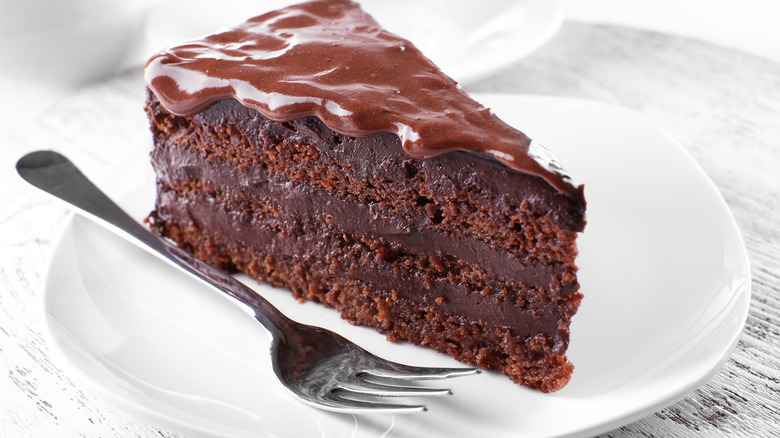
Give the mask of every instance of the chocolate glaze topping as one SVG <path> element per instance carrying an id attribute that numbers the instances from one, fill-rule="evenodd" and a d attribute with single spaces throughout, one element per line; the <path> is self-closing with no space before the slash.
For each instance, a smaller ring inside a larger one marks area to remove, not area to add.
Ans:
<path id="1" fill-rule="evenodd" d="M 354 2 L 347 0 L 320 0 L 288 7 L 253 18 L 234 28 L 168 49 L 150 59 L 145 72 L 147 84 L 168 111 L 179 116 L 192 116 L 219 100 L 232 98 L 276 121 L 289 121 L 314 115 L 335 131 L 352 137 L 367 137 L 382 133 L 395 133 L 400 137 L 404 150 L 413 158 L 428 159 L 456 150 L 468 151 L 490 157 L 517 171 L 542 177 L 558 190 L 584 203 L 583 188 L 576 185 L 547 150 L 498 118 L 489 110 L 475 101 L 409 42 L 386 31 Z"/>

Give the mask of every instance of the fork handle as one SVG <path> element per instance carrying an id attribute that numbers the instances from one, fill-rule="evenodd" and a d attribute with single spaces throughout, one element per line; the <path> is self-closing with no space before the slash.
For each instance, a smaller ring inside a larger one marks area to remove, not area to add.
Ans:
<path id="1" fill-rule="evenodd" d="M 263 297 L 230 275 L 207 264 L 168 242 L 137 222 L 87 178 L 68 158 L 54 151 L 37 151 L 28 154 L 18 160 L 16 167 L 18 174 L 30 184 L 70 204 L 77 212 L 112 231 L 210 286 L 229 295 L 252 309 L 257 319 L 269 331 L 279 333 L 293 322 Z"/>

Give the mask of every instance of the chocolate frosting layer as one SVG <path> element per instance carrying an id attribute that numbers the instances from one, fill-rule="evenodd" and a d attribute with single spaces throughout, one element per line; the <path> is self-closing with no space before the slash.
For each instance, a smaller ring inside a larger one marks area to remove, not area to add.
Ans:
<path id="1" fill-rule="evenodd" d="M 181 116 L 194 115 L 218 100 L 233 98 L 280 123 L 314 115 L 336 132 L 353 137 L 366 137 L 384 133 L 394 133 L 400 137 L 404 150 L 413 158 L 428 159 L 456 150 L 468 151 L 490 157 L 517 171 L 542 177 L 558 190 L 584 203 L 583 188 L 575 185 L 554 157 L 542 146 L 495 116 L 492 112 L 469 97 L 454 80 L 445 75 L 410 42 L 386 31 L 355 3 L 348 0 L 320 0 L 288 7 L 253 18 L 234 28 L 168 49 L 150 59 L 145 72 L 147 84 L 168 111 Z"/>

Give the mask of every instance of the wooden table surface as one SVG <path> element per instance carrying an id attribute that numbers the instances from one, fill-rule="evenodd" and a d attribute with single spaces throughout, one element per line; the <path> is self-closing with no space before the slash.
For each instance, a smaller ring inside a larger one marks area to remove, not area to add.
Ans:
<path id="1" fill-rule="evenodd" d="M 548 45 L 511 67 L 466 88 L 470 91 L 551 95 L 581 97 L 619 105 L 642 114 L 676 138 L 695 157 L 725 197 L 742 232 L 749 254 L 753 283 L 752 302 L 745 330 L 737 347 L 721 371 L 678 403 L 603 436 L 616 437 L 651 436 L 699 437 L 726 436 L 780 436 L 780 194 L 780 65 L 771 61 L 699 41 L 625 28 L 567 22 Z M 67 210 L 23 184 L 12 169 L 16 159 L 29 150 L 51 148 L 66 152 L 92 176 L 100 175 L 116 154 L 118 145 L 147 128 L 142 109 L 127 102 L 141 102 L 143 82 L 138 71 L 79 91 L 10 133 L 0 133 L 0 256 L 0 436 L 172 437 L 177 435 L 118 410 L 92 395 L 51 359 L 43 333 L 42 284 L 48 261 Z"/>

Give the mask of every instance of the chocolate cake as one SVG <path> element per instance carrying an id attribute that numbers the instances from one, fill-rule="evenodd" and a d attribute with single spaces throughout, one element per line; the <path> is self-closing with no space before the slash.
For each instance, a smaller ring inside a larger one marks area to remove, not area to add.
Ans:
<path id="1" fill-rule="evenodd" d="M 296 298 L 320 302 L 339 311 L 350 322 L 374 327 L 389 339 L 428 346 L 485 369 L 500 370 L 516 382 L 546 392 L 558 390 L 569 381 L 573 367 L 566 357 L 570 322 L 581 300 L 575 262 L 577 233 L 584 229 L 584 188 L 575 184 L 548 151 L 475 101 L 406 40 L 385 31 L 355 3 L 345 0 L 324 0 L 295 5 L 253 18 L 234 28 L 163 51 L 151 59 L 146 68 L 148 95 L 146 107 L 154 139 L 152 158 L 157 177 L 157 201 L 149 221 L 153 229 L 209 263 L 226 270 L 238 270 L 273 285 L 288 288 Z"/>

